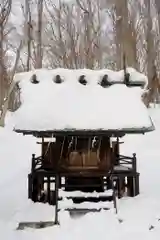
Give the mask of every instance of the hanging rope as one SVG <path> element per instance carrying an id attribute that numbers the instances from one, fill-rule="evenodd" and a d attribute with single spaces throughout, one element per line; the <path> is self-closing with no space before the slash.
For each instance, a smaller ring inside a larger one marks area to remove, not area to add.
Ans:
<path id="1" fill-rule="evenodd" d="M 71 140 L 68 146 L 67 157 L 68 163 L 69 161 L 69 156 L 71 152 L 71 149 L 73 145 L 74 139 L 73 135 L 71 139 Z"/>
<path id="2" fill-rule="evenodd" d="M 97 156 L 98 162 L 99 164 L 101 160 L 100 157 L 100 150 L 102 141 L 102 137 L 100 137 L 97 151 Z"/>
<path id="3" fill-rule="evenodd" d="M 64 136 L 63 141 L 61 148 L 60 157 L 60 162 L 62 159 L 63 152 L 64 148 L 64 145 L 66 137 L 65 138 Z"/>
<path id="4" fill-rule="evenodd" d="M 48 143 L 47 148 L 44 155 L 45 158 L 47 154 L 50 146 L 52 144 L 50 143 L 54 141 L 52 141 L 53 139 L 53 133 L 51 136 L 51 139 Z"/>
<path id="5" fill-rule="evenodd" d="M 88 159 L 90 163 L 91 157 L 91 138 L 89 138 L 88 141 L 88 155 L 87 153 L 88 157 Z"/>
<path id="6" fill-rule="evenodd" d="M 95 146 L 95 144 L 97 140 L 96 141 L 96 136 L 95 136 L 92 141 L 92 150 Z"/>
<path id="7" fill-rule="evenodd" d="M 75 151 L 77 151 L 77 137 L 75 137 Z"/>

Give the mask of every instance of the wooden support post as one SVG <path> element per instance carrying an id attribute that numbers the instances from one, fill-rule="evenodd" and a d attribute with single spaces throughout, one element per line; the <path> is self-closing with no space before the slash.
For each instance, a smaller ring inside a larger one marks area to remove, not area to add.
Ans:
<path id="1" fill-rule="evenodd" d="M 37 188 L 36 190 L 37 186 L 37 178 L 36 180 L 34 175 L 35 169 L 35 154 L 32 154 L 32 160 L 31 169 L 31 173 L 32 174 L 28 175 L 28 197 L 32 199 L 32 201 L 36 202 L 38 199 Z"/>
<path id="2" fill-rule="evenodd" d="M 127 177 L 127 184 L 128 192 L 128 196 L 134 197 L 134 188 L 133 177 Z"/>
<path id="3" fill-rule="evenodd" d="M 107 181 L 106 179 L 107 183 L 107 190 L 112 189 L 112 182 L 110 178 L 111 177 L 107 177 Z"/>
<path id="4" fill-rule="evenodd" d="M 137 170 L 137 166 L 136 153 L 133 153 L 133 172 L 135 172 L 136 174 Z"/>
<path id="5" fill-rule="evenodd" d="M 59 225 L 58 216 L 58 197 L 59 183 L 59 176 L 60 175 L 56 174 L 55 179 L 55 219 L 54 223 L 55 225 Z"/>
<path id="6" fill-rule="evenodd" d="M 32 200 L 32 186 L 33 185 L 32 178 L 32 174 L 28 174 L 28 198 Z"/>
<path id="7" fill-rule="evenodd" d="M 39 175 L 38 182 L 38 190 L 39 200 L 40 202 L 42 198 L 43 199 L 44 185 L 44 176 Z"/>
<path id="8" fill-rule="evenodd" d="M 32 174 L 35 170 L 35 154 L 32 154 L 32 161 L 31 172 Z"/>
<path id="9" fill-rule="evenodd" d="M 139 174 L 138 172 L 134 178 L 134 183 L 135 181 L 134 185 L 135 183 L 135 195 L 136 197 L 139 193 Z"/>
<path id="10" fill-rule="evenodd" d="M 117 182 L 117 188 L 118 194 L 118 198 L 121 198 L 123 196 L 124 190 L 124 178 L 120 177 L 118 177 Z"/>
<path id="11" fill-rule="evenodd" d="M 120 179 L 120 197 L 123 197 L 125 192 L 125 178 L 123 175 Z"/>
<path id="12" fill-rule="evenodd" d="M 37 176 L 32 175 L 33 179 L 33 185 L 31 186 L 33 186 L 32 190 L 33 188 L 32 193 L 32 200 L 35 202 L 39 201 L 38 200 L 38 181 Z"/>
<path id="13" fill-rule="evenodd" d="M 59 177 L 59 190 L 61 188 L 62 184 L 62 179 L 60 175 Z"/>
<path id="14" fill-rule="evenodd" d="M 44 176 L 42 176 L 41 179 L 41 191 L 44 191 Z"/>
<path id="15" fill-rule="evenodd" d="M 120 153 L 119 146 L 119 138 L 117 136 L 116 147 L 116 165 L 119 165 L 119 151 Z"/>
<path id="16" fill-rule="evenodd" d="M 114 185 L 113 178 L 111 178 L 111 182 L 113 193 L 113 202 L 116 213 L 117 215 L 118 211 L 116 198 L 116 187 Z"/>
<path id="17" fill-rule="evenodd" d="M 47 177 L 47 201 L 50 205 L 51 190 L 50 192 L 50 177 Z"/>

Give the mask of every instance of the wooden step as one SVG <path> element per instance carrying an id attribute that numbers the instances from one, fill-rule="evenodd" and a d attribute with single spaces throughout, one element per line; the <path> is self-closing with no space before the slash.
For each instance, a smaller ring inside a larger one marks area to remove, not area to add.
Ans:
<path id="1" fill-rule="evenodd" d="M 110 210 L 110 208 L 103 207 L 105 208 L 89 208 L 91 209 L 85 208 L 67 208 L 63 210 L 70 212 L 71 213 L 82 213 L 83 214 L 91 212 L 99 212 L 103 210 Z M 57 210 L 60 211 L 61 211 L 61 209 Z"/>
<path id="2" fill-rule="evenodd" d="M 100 196 L 98 197 L 67 197 L 67 199 L 72 199 L 73 203 L 77 203 L 78 205 L 78 203 L 89 202 L 102 202 L 109 201 L 113 201 L 113 196 Z"/>

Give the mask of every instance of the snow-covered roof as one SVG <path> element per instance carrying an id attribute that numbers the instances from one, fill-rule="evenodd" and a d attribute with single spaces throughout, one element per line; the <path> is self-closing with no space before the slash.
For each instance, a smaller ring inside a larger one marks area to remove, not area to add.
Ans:
<path id="1" fill-rule="evenodd" d="M 14 126 L 16 130 L 23 131 L 71 131 L 76 130 L 81 131 L 85 130 L 89 131 L 102 130 L 100 131 L 117 130 L 125 131 L 130 130 L 136 131 L 143 130 L 144 132 L 152 129 L 153 125 L 146 108 L 141 99 L 141 93 L 139 88 L 132 88 L 122 84 L 124 80 L 124 71 L 115 72 L 107 69 L 101 70 L 94 70 L 80 69 L 76 70 L 60 69 L 49 70 L 45 69 L 41 69 L 30 72 L 17 74 L 14 80 L 18 83 L 21 90 L 21 106 L 14 114 Z M 147 79 L 146 76 L 131 68 L 127 69 L 130 74 L 130 81 L 147 83 Z M 108 82 L 120 82 L 104 88 L 99 84 L 104 75 L 108 75 Z M 79 79 L 81 75 L 85 75 L 86 85 L 80 84 Z M 33 75 L 35 73 L 39 84 L 33 84 L 31 81 Z M 60 75 L 62 82 L 57 84 L 54 80 L 57 75 Z"/>

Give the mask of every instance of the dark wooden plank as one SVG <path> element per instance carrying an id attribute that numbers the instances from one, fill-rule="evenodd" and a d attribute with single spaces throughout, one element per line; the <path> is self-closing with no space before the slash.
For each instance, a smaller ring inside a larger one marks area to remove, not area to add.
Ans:
<path id="1" fill-rule="evenodd" d="M 104 202 L 109 201 L 109 202 L 113 201 L 113 195 L 108 196 L 110 195 L 106 196 L 92 197 L 67 197 L 67 199 L 71 199 L 73 202 L 74 203 L 76 204 L 86 202 Z"/>
<path id="2" fill-rule="evenodd" d="M 99 212 L 103 210 L 110 210 L 110 208 L 105 207 L 103 208 L 89 208 L 91 209 L 87 208 L 69 208 L 63 209 L 66 211 L 78 213 L 84 213 L 95 212 Z M 61 209 L 58 210 L 61 211 Z"/>
<path id="3" fill-rule="evenodd" d="M 59 177 L 57 173 L 55 180 L 55 220 L 54 221 L 55 225 L 59 225 L 58 216 L 58 198 L 59 184 Z"/>
<path id="4" fill-rule="evenodd" d="M 18 225 L 17 230 L 24 230 L 26 228 L 40 229 L 48 227 L 51 227 L 55 225 L 56 224 L 52 221 L 48 221 L 44 222 L 42 221 L 38 221 L 40 222 L 20 222 Z"/>

